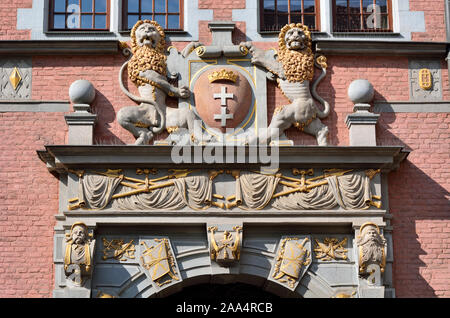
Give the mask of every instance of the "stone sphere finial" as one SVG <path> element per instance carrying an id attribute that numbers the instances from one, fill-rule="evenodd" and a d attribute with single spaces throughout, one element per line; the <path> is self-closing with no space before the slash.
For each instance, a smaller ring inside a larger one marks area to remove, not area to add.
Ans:
<path id="1" fill-rule="evenodd" d="M 364 79 L 357 79 L 352 82 L 349 86 L 348 91 L 348 96 L 353 103 L 355 104 L 362 103 L 366 104 L 370 103 L 373 99 L 374 97 L 374 89 L 371 83 L 368 81 Z"/>
<path id="2" fill-rule="evenodd" d="M 74 82 L 70 85 L 69 92 L 69 97 L 72 103 L 77 104 L 88 104 L 92 103 L 95 98 L 96 93 L 95 89 L 92 83 L 86 80 L 78 80 Z"/>

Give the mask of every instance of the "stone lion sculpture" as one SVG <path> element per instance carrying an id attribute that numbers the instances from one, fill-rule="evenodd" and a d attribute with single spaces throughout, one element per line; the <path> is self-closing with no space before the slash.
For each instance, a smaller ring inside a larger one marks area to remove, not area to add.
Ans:
<path id="1" fill-rule="evenodd" d="M 136 139 L 135 145 L 146 145 L 157 134 L 161 133 L 165 128 L 170 133 L 182 128 L 187 129 L 191 135 L 191 140 L 194 140 L 194 127 L 195 115 L 191 109 L 170 108 L 166 106 L 166 97 L 188 98 L 191 94 L 187 87 L 176 87 L 167 80 L 167 67 L 166 63 L 167 57 L 164 53 L 165 41 L 165 33 L 163 29 L 157 22 L 148 20 L 139 20 L 131 30 L 131 49 L 132 57 L 122 65 L 119 75 L 119 83 L 122 90 L 128 97 L 141 105 L 125 107 L 118 112 L 117 119 L 121 126 L 131 132 Z M 125 68 L 127 68 L 129 78 L 138 88 L 140 96 L 136 96 L 129 92 L 124 86 L 122 79 Z M 187 46 L 183 52 L 191 52 L 193 48 L 201 44 L 192 42 Z"/>
<path id="2" fill-rule="evenodd" d="M 252 63 L 263 67 L 271 73 L 267 76 L 271 79 L 276 79 L 279 87 L 284 95 L 288 98 L 291 104 L 276 108 L 269 126 L 267 134 L 260 137 L 260 143 L 269 144 L 272 140 L 276 140 L 284 131 L 293 125 L 301 131 L 315 136 L 319 146 L 327 146 L 328 127 L 319 120 L 328 116 L 330 112 L 330 105 L 316 93 L 316 87 L 326 74 L 326 60 L 325 56 L 320 56 L 315 60 L 311 47 L 312 43 L 311 35 L 307 27 L 301 24 L 292 23 L 283 27 L 279 34 L 279 47 L 278 56 L 274 55 L 270 56 L 264 50 L 257 48 L 250 42 L 244 42 L 240 45 L 247 47 L 252 55 Z M 313 84 L 310 91 L 310 83 L 313 79 L 315 66 L 322 69 L 322 73 Z M 313 97 L 325 107 L 323 111 L 316 106 Z"/>

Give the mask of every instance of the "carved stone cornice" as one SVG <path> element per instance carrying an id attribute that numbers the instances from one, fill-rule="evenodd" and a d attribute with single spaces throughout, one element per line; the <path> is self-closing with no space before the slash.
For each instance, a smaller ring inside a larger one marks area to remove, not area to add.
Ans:
<path id="1" fill-rule="evenodd" d="M 174 146 L 133 146 L 119 145 L 111 146 L 99 145 L 89 146 L 47 145 L 45 149 L 37 151 L 38 155 L 43 162 L 55 168 L 62 169 L 101 168 L 106 166 L 111 169 L 116 168 L 139 168 L 143 166 L 155 168 L 174 168 L 174 163 L 170 159 Z M 384 172 L 388 172 L 397 169 L 399 164 L 409 155 L 409 151 L 400 146 L 328 146 L 324 147 L 316 146 L 287 146 L 278 148 L 279 154 L 279 168 L 286 168 L 298 167 L 323 168 L 380 169 Z M 256 162 L 250 162 L 250 153 L 259 153 L 260 147 L 234 147 L 234 159 L 230 162 L 227 158 L 227 152 L 229 148 L 224 149 L 223 154 L 214 163 L 194 162 L 194 151 L 205 151 L 205 146 L 186 147 L 191 150 L 191 158 L 190 163 L 175 164 L 177 168 L 187 167 L 193 169 L 199 168 L 210 169 L 247 169 L 260 167 L 264 165 L 258 156 Z M 244 154 L 245 162 L 238 162 L 236 154 Z M 269 156 L 271 147 L 268 147 Z"/>

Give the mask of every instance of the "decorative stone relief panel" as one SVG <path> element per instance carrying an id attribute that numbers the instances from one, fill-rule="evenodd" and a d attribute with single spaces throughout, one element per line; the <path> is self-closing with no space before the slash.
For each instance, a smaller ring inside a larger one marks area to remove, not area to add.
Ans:
<path id="1" fill-rule="evenodd" d="M 297 236 L 286 236 L 282 237 L 278 248 L 277 255 L 274 261 L 269 279 L 283 285 L 293 291 L 295 290 L 301 279 L 308 269 L 312 262 L 311 249 L 311 240 L 309 236 Z"/>
<path id="2" fill-rule="evenodd" d="M 139 248 L 140 252 L 139 262 L 145 273 L 157 287 L 161 287 L 165 285 L 169 285 L 181 281 L 181 277 L 178 268 L 170 242 L 168 237 L 164 237 L 158 238 L 141 239 Z"/>
<path id="3" fill-rule="evenodd" d="M 431 101 L 442 100 L 442 81 L 440 60 L 409 60 L 410 97 L 412 101 Z"/>
<path id="4" fill-rule="evenodd" d="M 0 58 L 0 99 L 6 99 L 10 100 L 21 99 L 31 99 L 32 77 L 32 63 L 30 58 Z"/>
<path id="5" fill-rule="evenodd" d="M 92 211 L 107 210 L 135 211 L 140 210 L 193 210 L 197 211 L 212 209 L 224 211 L 229 210 L 317 210 L 323 209 L 364 210 L 381 208 L 381 196 L 377 188 L 380 170 L 308 169 L 281 170 L 275 173 L 264 173 L 259 171 L 231 170 L 205 170 L 173 169 L 164 170 L 146 169 L 138 169 L 134 171 L 118 169 L 114 170 L 109 169 L 97 171 L 70 171 L 72 177 L 68 210 L 88 210 Z"/>
<path id="6" fill-rule="evenodd" d="M 221 266 L 231 266 L 240 259 L 240 255 L 242 242 L 242 225 L 235 225 L 217 224 L 213 225 L 209 224 L 207 228 L 211 260 L 215 261 Z"/>

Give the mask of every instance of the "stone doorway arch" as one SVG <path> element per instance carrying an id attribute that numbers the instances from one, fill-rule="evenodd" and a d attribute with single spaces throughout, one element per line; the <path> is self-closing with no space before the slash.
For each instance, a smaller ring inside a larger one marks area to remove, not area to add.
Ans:
<path id="1" fill-rule="evenodd" d="M 157 298 L 176 297 L 189 292 L 193 297 L 202 296 L 190 293 L 200 290 L 202 286 L 213 291 L 231 293 L 238 290 L 237 287 L 244 286 L 246 290 L 258 291 L 256 295 L 278 298 L 329 298 L 335 296 L 336 292 L 323 277 L 314 272 L 314 265 L 303 276 L 294 292 L 289 289 L 268 279 L 275 254 L 266 253 L 262 251 L 258 252 L 253 248 L 243 248 L 240 262 L 231 268 L 222 268 L 210 260 L 208 249 L 202 249 L 180 252 L 175 239 L 173 243 L 181 280 L 165 286 L 157 287 L 147 275 L 139 264 L 122 264 L 110 262 L 100 262 L 96 264 L 93 277 L 91 297 L 97 297 L 101 294 L 105 294 L 120 298 Z M 245 289 L 239 295 L 245 296 Z"/>

